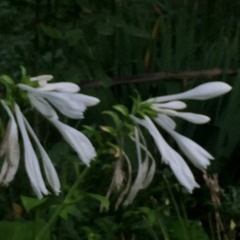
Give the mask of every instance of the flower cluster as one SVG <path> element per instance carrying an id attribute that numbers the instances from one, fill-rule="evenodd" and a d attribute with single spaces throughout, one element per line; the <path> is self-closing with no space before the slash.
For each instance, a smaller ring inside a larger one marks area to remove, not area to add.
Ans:
<path id="1" fill-rule="evenodd" d="M 69 82 L 47 83 L 54 78 L 50 75 L 42 75 L 29 79 L 33 82 L 37 82 L 38 87 L 35 88 L 25 84 L 18 84 L 19 88 L 27 92 L 27 95 L 33 107 L 38 111 L 52 123 L 60 133 L 66 141 L 78 155 L 85 165 L 89 165 L 90 161 L 96 156 L 95 150 L 88 138 L 79 131 L 61 122 L 55 109 L 67 117 L 74 119 L 81 119 L 85 110 L 88 106 L 92 106 L 100 102 L 97 98 L 78 93 L 79 89 L 78 85 Z M 54 167 L 49 157 L 29 123 L 23 114 L 18 104 L 14 102 L 12 111 L 6 102 L 2 100 L 1 103 L 10 118 L 0 149 L 0 156 L 4 157 L 4 162 L 0 174 L 0 183 L 6 185 L 13 180 L 19 165 L 20 153 L 18 129 L 19 129 L 23 142 L 25 167 L 33 189 L 36 195 L 40 198 L 48 193 L 41 170 L 37 155 L 30 139 L 31 138 L 35 144 L 41 157 L 44 171 L 48 183 L 57 195 L 60 191 L 60 184 L 58 176 Z"/>
<path id="2" fill-rule="evenodd" d="M 158 126 L 165 130 L 175 141 L 186 157 L 198 168 L 202 170 L 206 169 L 213 157 L 213 156 L 195 142 L 188 138 L 176 132 L 176 123 L 173 118 L 178 117 L 195 124 L 206 124 L 210 119 L 208 116 L 187 112 L 178 111 L 187 108 L 186 103 L 178 100 L 186 100 L 190 99 L 195 100 L 205 100 L 219 96 L 228 92 L 232 89 L 228 84 L 221 82 L 209 82 L 211 83 L 206 83 L 185 92 L 177 94 L 152 98 L 147 100 L 142 104 L 149 105 L 151 111 L 156 112 L 156 116 L 149 116 L 146 114 L 141 114 L 142 118 L 131 115 L 131 119 L 137 124 L 146 128 L 152 137 L 162 157 L 163 162 L 169 165 L 179 182 L 191 193 L 195 187 L 199 187 L 198 183 L 196 182 L 190 169 L 180 154 L 173 149 L 165 140 L 162 136 L 157 127 Z"/>

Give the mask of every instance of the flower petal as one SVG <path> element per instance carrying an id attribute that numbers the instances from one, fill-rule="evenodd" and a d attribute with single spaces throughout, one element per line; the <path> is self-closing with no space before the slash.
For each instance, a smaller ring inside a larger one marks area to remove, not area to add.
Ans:
<path id="1" fill-rule="evenodd" d="M 218 81 L 214 82 L 211 82 L 202 84 L 190 90 L 186 91 L 182 93 L 164 96 L 160 97 L 152 98 L 146 101 L 155 102 L 164 102 L 168 101 L 186 99 L 201 100 L 205 100 L 217 97 L 222 95 L 230 91 L 233 88 L 228 84 L 223 82 L 219 82 Z"/>
<path id="2" fill-rule="evenodd" d="M 176 132 L 172 129 L 160 119 L 155 119 L 156 123 L 171 135 L 177 143 L 180 148 L 182 151 L 191 162 L 198 168 L 202 170 L 206 169 L 210 163 L 209 159 L 210 160 L 214 159 L 212 155 L 210 154 L 204 149 L 199 145 L 190 139 Z"/>
<path id="3" fill-rule="evenodd" d="M 161 109 L 161 112 L 170 116 L 177 117 L 179 117 L 187 121 L 197 124 L 204 124 L 210 121 L 210 119 L 209 117 L 204 115 L 198 114 L 187 112 L 179 112 L 172 110 L 165 109 Z"/>
<path id="4" fill-rule="evenodd" d="M 44 91 L 49 91 L 66 92 L 75 93 L 79 91 L 80 89 L 80 88 L 77 84 L 68 82 L 59 82 L 57 83 L 49 83 L 45 85 L 42 87 L 38 88 L 39 90 Z"/>
<path id="5" fill-rule="evenodd" d="M 154 119 L 158 119 L 166 124 L 169 128 L 174 129 L 175 129 L 177 125 L 175 121 L 167 115 L 163 114 L 158 114 L 157 118 Z"/>
<path id="6" fill-rule="evenodd" d="M 193 175 L 191 171 L 183 159 L 175 150 L 170 147 L 161 135 L 158 130 L 149 117 L 145 116 L 146 117 L 142 120 L 132 116 L 132 119 L 137 123 L 145 127 L 153 138 L 156 145 L 162 157 L 162 160 L 170 166 L 174 174 L 180 183 L 191 193 L 194 188 L 199 186 L 196 182 Z"/>
<path id="7" fill-rule="evenodd" d="M 59 131 L 62 135 L 63 137 L 66 141 L 76 152 L 81 160 L 87 165 L 89 165 L 90 161 L 96 156 L 96 153 L 94 148 L 88 138 L 83 134 L 79 131 L 55 119 L 49 119 L 52 123 Z"/>
<path id="8" fill-rule="evenodd" d="M 174 109 L 178 110 L 183 109 L 187 107 L 186 103 L 185 103 L 181 101 L 169 101 L 171 102 L 161 103 L 154 103 L 152 104 L 152 108 L 157 109 L 165 108 L 170 109 Z"/>
<path id="9" fill-rule="evenodd" d="M 7 145 L 5 149 L 5 166 L 7 166 L 7 171 L 5 175 L 4 174 L 3 184 L 6 185 L 13 180 L 18 168 L 20 159 L 20 151 L 18 133 L 17 125 L 14 117 L 10 109 L 6 103 L 5 101 L 1 100 L 1 103 L 7 112 L 10 118 L 5 136 L 3 140 Z"/>
<path id="10" fill-rule="evenodd" d="M 48 102 L 41 97 L 37 97 L 37 96 L 30 93 L 28 93 L 28 97 L 29 97 L 31 103 L 35 109 L 39 111 L 42 115 L 48 118 L 54 118 L 58 119 L 58 116 L 56 112 L 51 106 Z"/>
<path id="11" fill-rule="evenodd" d="M 24 157 L 26 170 L 31 183 L 33 189 L 38 198 L 42 198 L 43 194 L 47 195 L 48 191 L 44 183 L 39 164 L 36 154 L 33 148 L 28 135 L 27 132 L 24 122 L 23 114 L 22 114 L 20 109 L 17 104 L 15 104 L 15 108 L 16 116 L 20 130 L 23 139 L 24 151 Z"/>
<path id="12" fill-rule="evenodd" d="M 36 135 L 33 130 L 29 123 L 27 121 L 25 117 L 24 116 L 24 121 L 28 131 L 32 137 L 36 144 L 38 148 L 42 158 L 43 162 L 44 171 L 46 175 L 49 185 L 51 186 L 57 196 L 60 192 L 60 182 L 56 171 L 48 155 L 45 150 L 42 146 Z"/>
<path id="13" fill-rule="evenodd" d="M 29 79 L 32 81 L 38 81 L 39 85 L 40 86 L 42 87 L 47 84 L 47 82 L 52 80 L 53 78 L 53 76 L 51 75 L 38 75 L 40 76 L 32 77 Z"/>
<path id="14" fill-rule="evenodd" d="M 100 99 L 82 94 L 72 93 L 49 92 L 44 92 L 34 88 L 28 86 L 24 84 L 18 84 L 18 87 L 24 90 L 28 91 L 41 97 L 46 99 L 64 115 L 70 118 L 75 119 L 79 119 L 83 117 L 83 113 L 86 109 L 87 106 L 92 106 L 98 103 Z"/>

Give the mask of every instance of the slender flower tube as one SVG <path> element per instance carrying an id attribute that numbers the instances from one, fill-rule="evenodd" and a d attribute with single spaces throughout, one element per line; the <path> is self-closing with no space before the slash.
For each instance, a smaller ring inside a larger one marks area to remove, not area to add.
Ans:
<path id="1" fill-rule="evenodd" d="M 88 138 L 83 134 L 79 131 L 63 123 L 56 119 L 52 118 L 48 119 L 59 131 L 68 144 L 69 144 L 78 155 L 81 160 L 87 165 L 89 165 L 90 161 L 96 156 L 96 153 L 94 148 Z"/>
<path id="2" fill-rule="evenodd" d="M 4 185 L 7 185 L 13 180 L 16 173 L 19 165 L 20 155 L 20 151 L 18 133 L 17 125 L 14 117 L 10 109 L 6 103 L 5 101 L 1 100 L 2 105 L 6 111 L 10 119 L 6 130 L 5 135 L 1 144 L 0 151 L 0 156 L 4 156 L 4 160 L 0 174 L 0 183 Z"/>
<path id="3" fill-rule="evenodd" d="M 59 118 L 57 112 L 54 110 L 56 109 L 64 115 L 70 118 L 75 119 L 79 119 L 83 117 L 83 114 L 87 107 L 95 105 L 100 101 L 94 97 L 78 93 L 77 93 L 80 89 L 78 85 L 74 83 L 65 82 L 53 83 L 47 83 L 54 78 L 50 75 L 41 75 L 36 77 L 31 78 L 32 81 L 38 81 L 40 87 L 34 88 L 24 84 L 18 84 L 19 88 L 28 92 L 28 97 L 33 107 L 49 120 L 58 130 L 66 141 L 75 151 L 78 155 L 81 160 L 88 166 L 91 160 L 91 159 L 95 157 L 96 153 L 94 148 L 90 142 L 87 137 L 77 130 L 63 123 L 58 120 Z"/>
<path id="4" fill-rule="evenodd" d="M 49 184 L 54 191 L 57 196 L 60 192 L 60 182 L 56 171 L 48 155 L 45 150 L 42 146 L 38 138 L 34 132 L 32 128 L 28 122 L 25 117 L 23 117 L 24 121 L 25 124 L 28 131 L 35 142 L 38 148 L 43 162 L 43 166 L 45 174 Z"/>
<path id="5" fill-rule="evenodd" d="M 222 82 L 216 82 L 205 83 L 190 90 L 186 91 L 182 93 L 153 98 L 147 100 L 147 102 L 159 102 L 157 103 L 163 102 L 186 99 L 199 100 L 206 100 L 220 96 L 227 93 L 228 92 L 232 89 L 232 87 L 226 83 Z"/>
<path id="6" fill-rule="evenodd" d="M 204 171 L 210 163 L 210 160 L 214 159 L 213 156 L 199 145 L 190 139 L 176 132 L 176 123 L 171 117 L 178 117 L 190 122 L 197 124 L 206 124 L 211 119 L 207 116 L 188 112 L 179 112 L 178 110 L 186 109 L 187 105 L 183 102 L 178 100 L 188 99 L 205 100 L 225 94 L 231 90 L 231 86 L 222 82 L 212 82 L 210 83 L 206 83 L 185 92 L 171 95 L 153 98 L 146 100 L 143 104 L 150 103 L 150 109 L 156 111 L 157 117 L 151 116 L 156 123 L 168 133 L 169 133 L 189 160 L 198 168 Z M 191 171 L 181 156 L 172 148 L 166 142 L 161 135 L 151 119 L 146 115 L 144 115 L 142 120 L 132 115 L 131 117 L 134 122 L 146 128 L 153 138 L 155 143 L 161 154 L 163 162 L 169 165 L 179 182 L 191 193 L 195 187 L 199 187 L 195 180 Z"/>
<path id="7" fill-rule="evenodd" d="M 38 99 L 40 101 L 42 101 L 42 99 L 46 101 L 52 105 L 59 111 L 64 115 L 70 118 L 74 119 L 78 119 L 83 118 L 83 114 L 87 107 L 96 105 L 100 101 L 97 98 L 78 93 L 67 92 L 47 91 L 42 91 L 41 89 L 33 88 L 29 86 L 22 84 L 18 84 L 18 87 L 26 91 L 31 94 L 31 102 L 34 97 Z M 34 107 L 36 107 L 36 105 L 32 102 Z M 50 116 L 45 116 L 48 117 Z"/>
<path id="8" fill-rule="evenodd" d="M 139 191 L 147 187 L 151 182 L 153 178 L 155 172 L 156 166 L 155 161 L 152 156 L 149 152 L 146 147 L 142 145 L 140 139 L 139 135 L 139 131 L 136 126 L 135 129 L 135 137 L 132 139 L 135 141 L 136 145 L 137 154 L 138 166 L 138 170 L 137 175 L 134 182 L 131 187 L 127 197 L 124 202 L 123 205 L 128 205 L 132 203 L 136 196 Z M 145 155 L 143 161 L 142 150 L 144 151 Z"/>
<path id="9" fill-rule="evenodd" d="M 195 166 L 201 170 L 205 170 L 210 163 L 209 159 L 213 161 L 214 157 L 199 145 L 190 139 L 178 133 L 165 124 L 161 119 L 157 118 L 154 118 L 155 122 L 166 131 L 170 134 L 177 143 L 179 147 L 186 156 Z"/>
<path id="10" fill-rule="evenodd" d="M 24 149 L 24 153 L 25 167 L 29 178 L 33 189 L 38 198 L 42 198 L 43 196 L 48 194 L 48 190 L 46 188 L 41 172 L 39 164 L 37 157 L 30 140 L 27 131 L 26 126 L 24 122 L 24 118 L 22 113 L 20 109 L 16 103 L 15 106 L 15 110 L 16 116 L 21 134 L 22 136 Z"/>
<path id="11" fill-rule="evenodd" d="M 196 182 L 193 175 L 191 171 L 183 159 L 175 150 L 170 147 L 161 135 L 160 133 L 152 121 L 149 117 L 145 116 L 144 119 L 140 119 L 133 116 L 132 115 L 132 120 L 136 123 L 145 127 L 153 138 L 156 145 L 160 152 L 162 157 L 162 161 L 169 165 L 179 182 L 191 193 L 194 188 L 199 186 Z"/>

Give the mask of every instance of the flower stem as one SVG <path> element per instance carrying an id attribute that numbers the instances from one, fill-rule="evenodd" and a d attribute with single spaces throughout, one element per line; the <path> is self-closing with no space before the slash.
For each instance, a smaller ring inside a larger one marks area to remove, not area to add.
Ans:
<path id="1" fill-rule="evenodd" d="M 87 173 L 89 169 L 90 168 L 85 168 L 83 172 L 80 174 L 79 175 L 74 183 L 66 196 L 60 205 L 59 205 L 51 216 L 49 220 L 40 231 L 38 235 L 35 238 L 35 240 L 43 240 L 47 232 L 51 227 L 54 223 L 55 221 L 58 217 L 61 212 L 68 203 L 72 196 L 75 191 L 83 178 L 84 178 Z"/>

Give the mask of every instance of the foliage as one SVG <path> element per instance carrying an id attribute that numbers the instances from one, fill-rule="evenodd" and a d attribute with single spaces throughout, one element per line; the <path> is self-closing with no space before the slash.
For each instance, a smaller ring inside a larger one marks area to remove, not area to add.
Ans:
<path id="1" fill-rule="evenodd" d="M 132 96 L 136 96 L 136 89 L 143 100 L 153 96 L 170 94 L 191 88 L 201 81 L 209 81 L 209 79 L 194 78 L 190 80 L 181 79 L 140 83 L 130 83 L 133 76 L 163 71 L 172 72 L 220 68 L 224 70 L 239 68 L 240 45 L 239 30 L 239 1 L 217 1 L 136 0 L 91 0 L 47 0 L 43 1 L 25 0 L 3 0 L 0 4 L 0 64 L 1 74 L 8 74 L 14 79 L 20 79 L 21 75 L 20 66 L 25 66 L 32 77 L 45 72 L 51 74 L 59 81 L 68 81 L 80 84 L 84 92 L 98 97 L 102 100 L 98 108 L 89 109 L 84 120 L 72 122 L 78 128 L 83 129 L 92 141 L 98 152 L 98 157 L 87 170 L 83 167 L 71 149 L 64 145 L 50 125 L 37 115 L 26 113 L 36 127 L 38 134 L 53 160 L 61 179 L 62 191 L 60 196 L 51 195 L 41 200 L 36 199 L 33 194 L 24 169 L 18 173 L 15 180 L 8 188 L 2 187 L 0 199 L 0 232 L 3 239 L 69 239 L 106 240 L 123 239 L 205 240 L 236 239 L 239 223 L 239 156 L 240 136 L 238 132 L 240 119 L 239 103 L 240 99 L 240 89 L 239 76 L 229 76 L 225 74 L 214 79 L 229 82 L 233 87 L 233 92 L 228 96 L 212 101 L 189 103 L 190 111 L 209 115 L 212 120 L 208 125 L 199 127 L 178 122 L 178 130 L 196 141 L 214 155 L 215 159 L 209 169 L 209 173 L 217 173 L 222 190 L 215 193 L 221 204 L 216 204 L 211 197 L 213 193 L 199 173 L 195 173 L 202 187 L 190 195 L 179 186 L 169 169 L 158 161 L 156 174 L 150 186 L 139 193 L 132 205 L 113 210 L 120 191 L 113 192 L 111 198 L 106 197 L 115 165 L 122 150 L 132 157 L 135 153 L 135 145 L 128 140 L 128 126 L 123 124 L 124 114 L 129 111 L 132 104 Z M 159 157 L 156 150 L 151 144 L 151 138 L 146 136 L 150 151 L 157 160 Z M 119 78 L 128 80 L 126 84 L 114 85 Z M 133 167 L 138 163 L 133 160 Z M 123 109 L 120 104 L 127 107 Z"/>

